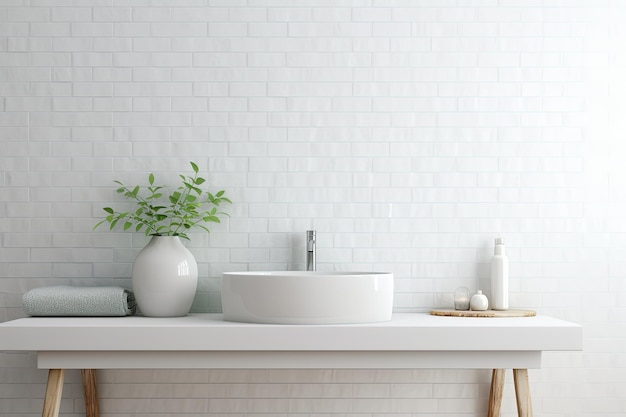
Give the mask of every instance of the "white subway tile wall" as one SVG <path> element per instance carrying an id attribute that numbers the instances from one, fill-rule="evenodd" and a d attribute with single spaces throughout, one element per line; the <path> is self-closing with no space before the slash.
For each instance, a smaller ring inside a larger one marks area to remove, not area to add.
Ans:
<path id="1" fill-rule="evenodd" d="M 511 262 L 511 304 L 585 325 L 584 352 L 545 354 L 545 368 L 529 372 L 535 414 L 544 417 L 622 417 L 626 411 L 626 143 L 623 137 L 626 87 L 626 1 L 610 0 L 2 0 L 0 8 L 0 322 L 24 316 L 20 296 L 30 288 L 56 284 L 111 284 L 128 286 L 133 258 L 147 241 L 141 234 L 92 229 L 108 204 L 122 204 L 112 181 L 145 182 L 149 171 L 168 183 L 195 161 L 214 189 L 225 188 L 232 199 L 231 216 L 208 235 L 194 234 L 189 246 L 198 259 L 201 277 L 194 312 L 221 312 L 219 284 L 221 271 L 304 268 L 304 230 L 317 229 L 319 270 L 391 270 L 396 276 L 395 312 L 424 312 L 433 307 L 450 305 L 455 287 L 489 290 L 489 260 L 495 236 L 505 238 Z M 485 415 L 490 372 L 462 370 L 181 370 L 103 371 L 100 375 L 101 413 L 107 417 L 281 417 L 470 417 Z M 0 417 L 40 416 L 45 377 L 30 354 L 0 352 Z M 71 371 L 60 413 L 65 417 L 83 416 L 80 378 Z M 511 382 L 508 374 L 503 417 L 516 415 Z"/>

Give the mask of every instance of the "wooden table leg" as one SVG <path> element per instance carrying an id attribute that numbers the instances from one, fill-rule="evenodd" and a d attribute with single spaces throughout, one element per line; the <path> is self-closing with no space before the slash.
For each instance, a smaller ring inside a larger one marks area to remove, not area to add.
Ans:
<path id="1" fill-rule="evenodd" d="M 86 417 L 99 417 L 99 410 L 97 390 L 96 369 L 82 369 L 81 372 L 84 395 Z"/>
<path id="2" fill-rule="evenodd" d="M 488 409 L 488 417 L 500 417 L 501 413 L 501 406 L 502 402 L 503 392 L 505 377 L 505 369 L 493 369 L 492 373 L 492 377 L 490 391 Z"/>
<path id="3" fill-rule="evenodd" d="M 58 417 L 59 413 L 64 381 L 64 369 L 51 369 L 49 370 L 43 408 L 42 417 Z"/>
<path id="4" fill-rule="evenodd" d="M 514 369 L 513 373 L 517 404 L 518 414 L 519 417 L 533 417 L 533 414 L 529 386 L 528 373 L 528 369 Z"/>

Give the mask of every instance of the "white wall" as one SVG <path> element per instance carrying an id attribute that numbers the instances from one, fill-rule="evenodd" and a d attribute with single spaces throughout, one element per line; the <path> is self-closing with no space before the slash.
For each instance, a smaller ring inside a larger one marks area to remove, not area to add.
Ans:
<path id="1" fill-rule="evenodd" d="M 396 277 L 396 311 L 421 312 L 444 303 L 456 286 L 485 287 L 493 238 L 505 237 L 512 263 L 511 304 L 580 323 L 585 327 L 584 353 L 546 354 L 544 369 L 531 371 L 535 416 L 608 417 L 626 413 L 626 260 L 625 122 L 626 3 L 614 0 L 3 0 L 0 14 L 0 322 L 22 316 L 21 295 L 30 288 L 63 283 L 128 285 L 132 259 L 147 239 L 137 234 L 92 229 L 105 206 L 118 199 L 111 180 L 143 181 L 150 171 L 167 181 L 196 161 L 215 189 L 225 187 L 233 200 L 232 217 L 209 236 L 196 234 L 190 246 L 199 261 L 202 278 L 194 311 L 219 312 L 219 274 L 226 270 L 303 268 L 303 231 L 317 229 L 319 269 L 372 269 L 393 271 Z M 275 416 L 339 417 L 484 416 L 490 375 L 487 371 L 267 371 L 110 371 L 101 373 L 102 416 L 111 417 L 146 416 Z M 0 416 L 39 416 L 46 372 L 36 370 L 32 354 L 0 353 Z M 70 373 L 61 415 L 78 416 L 83 408 L 77 374 Z M 507 385 L 504 416 L 516 415 L 511 386 Z"/>

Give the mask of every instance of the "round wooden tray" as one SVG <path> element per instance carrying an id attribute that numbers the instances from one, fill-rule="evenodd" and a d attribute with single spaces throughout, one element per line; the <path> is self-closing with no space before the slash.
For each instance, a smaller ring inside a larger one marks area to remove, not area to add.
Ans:
<path id="1" fill-rule="evenodd" d="M 446 309 L 432 309 L 430 312 L 431 315 L 439 316 L 460 317 L 481 317 L 486 318 L 519 317 L 531 317 L 536 316 L 536 312 L 532 310 L 506 310 L 502 311 L 494 310 L 478 311 Z"/>

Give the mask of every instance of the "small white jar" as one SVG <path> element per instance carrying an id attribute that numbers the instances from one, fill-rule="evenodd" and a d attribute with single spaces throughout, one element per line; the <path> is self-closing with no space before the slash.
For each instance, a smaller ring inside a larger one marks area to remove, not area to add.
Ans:
<path id="1" fill-rule="evenodd" d="M 470 300 L 470 309 L 474 311 L 484 311 L 488 309 L 489 305 L 487 297 L 482 293 L 482 290 L 478 290 L 477 293 L 472 296 Z"/>

